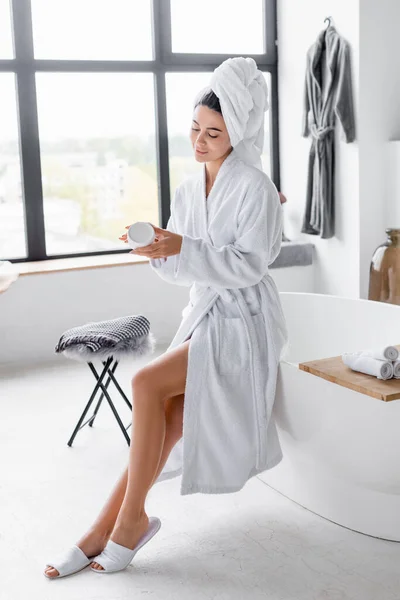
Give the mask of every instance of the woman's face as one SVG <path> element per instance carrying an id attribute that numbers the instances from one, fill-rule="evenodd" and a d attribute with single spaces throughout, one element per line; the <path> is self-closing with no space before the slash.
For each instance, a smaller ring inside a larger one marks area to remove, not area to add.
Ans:
<path id="1" fill-rule="evenodd" d="M 190 136 L 191 143 L 195 153 L 195 157 L 198 162 L 208 162 L 218 160 L 230 151 L 232 147 L 230 141 L 223 117 L 220 113 L 205 106 L 198 105 L 194 110 Z"/>

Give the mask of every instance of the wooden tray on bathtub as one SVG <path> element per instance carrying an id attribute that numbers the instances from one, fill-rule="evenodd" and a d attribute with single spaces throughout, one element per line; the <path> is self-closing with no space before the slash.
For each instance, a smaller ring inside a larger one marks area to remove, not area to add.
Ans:
<path id="1" fill-rule="evenodd" d="M 394 400 L 400 399 L 400 379 L 381 380 L 373 376 L 354 371 L 344 364 L 340 356 L 299 363 L 299 369 L 320 377 L 337 384 L 386 402 Z M 395 346 L 400 352 L 400 344 Z"/>

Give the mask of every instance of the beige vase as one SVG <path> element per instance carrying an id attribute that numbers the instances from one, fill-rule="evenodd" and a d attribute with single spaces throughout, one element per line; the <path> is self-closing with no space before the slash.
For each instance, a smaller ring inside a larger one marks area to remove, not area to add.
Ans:
<path id="1" fill-rule="evenodd" d="M 376 249 L 371 260 L 370 270 L 369 291 L 368 299 L 400 305 L 400 229 L 391 229 L 389 228 L 385 230 L 387 235 L 387 240 Z"/>

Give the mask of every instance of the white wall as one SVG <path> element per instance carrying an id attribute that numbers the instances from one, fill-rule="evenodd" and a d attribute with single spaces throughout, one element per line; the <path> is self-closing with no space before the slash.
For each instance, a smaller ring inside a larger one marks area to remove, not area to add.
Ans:
<path id="1" fill-rule="evenodd" d="M 385 228 L 391 225 L 386 220 L 386 194 L 391 192 L 386 189 L 385 158 L 387 143 L 390 139 L 400 139 L 400 37 L 399 33 L 400 13 L 400 0 L 360 0 L 360 113 L 359 117 L 360 129 L 360 259 L 361 268 L 360 289 L 361 297 L 368 297 L 369 266 L 374 249 L 386 239 Z"/>
<path id="2" fill-rule="evenodd" d="M 104 320 L 132 314 L 144 314 L 149 320 L 158 345 L 169 344 L 180 323 L 182 310 L 188 302 L 189 288 L 170 284 L 161 279 L 151 268 L 147 262 L 123 266 L 54 273 L 21 276 L 6 292 L 0 295 L 0 366 L 37 363 L 62 359 L 53 351 L 58 339 L 66 329 L 92 321 Z M 313 265 L 304 267 L 290 267 L 270 270 L 279 291 L 313 291 Z"/>
<path id="3" fill-rule="evenodd" d="M 280 131 L 282 190 L 289 197 L 285 208 L 285 232 L 290 239 L 312 240 L 316 247 L 315 272 L 315 292 L 368 298 L 369 268 L 373 251 L 386 239 L 385 228 L 391 226 L 387 216 L 386 198 L 390 191 L 387 187 L 387 165 L 386 161 L 387 141 L 400 138 L 400 38 L 398 27 L 400 20 L 400 2 L 395 0 L 335 0 L 278 0 Z M 328 240 L 300 233 L 305 203 L 306 176 L 310 140 L 301 138 L 301 126 L 306 52 L 325 25 L 324 18 L 331 15 L 338 31 L 350 44 L 352 52 L 353 84 L 356 115 L 356 142 L 349 145 L 340 140 L 340 124 L 336 131 L 336 236 Z"/>
<path id="4" fill-rule="evenodd" d="M 360 246 L 359 193 L 359 171 L 358 142 L 350 144 L 340 141 L 340 129 L 336 129 L 336 233 L 333 238 L 325 240 L 318 236 L 301 233 L 304 209 L 308 158 L 311 141 L 301 137 L 305 67 L 307 50 L 315 41 L 321 30 L 326 27 L 323 19 L 332 15 L 338 32 L 346 38 L 352 49 L 353 82 L 357 137 L 358 133 L 358 107 L 359 87 L 358 83 L 359 45 L 359 0 L 278 0 L 279 82 L 279 106 L 281 189 L 289 198 L 284 208 L 285 218 L 285 234 L 292 240 L 307 240 L 315 244 L 315 292 L 353 297 L 359 297 Z"/>

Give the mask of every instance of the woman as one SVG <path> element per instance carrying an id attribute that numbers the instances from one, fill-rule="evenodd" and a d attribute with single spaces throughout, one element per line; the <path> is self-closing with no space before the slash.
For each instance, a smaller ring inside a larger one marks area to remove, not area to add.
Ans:
<path id="1" fill-rule="evenodd" d="M 211 85 L 195 102 L 190 138 L 196 160 L 204 165 L 201 175 L 188 178 L 177 188 L 171 207 L 171 217 L 165 230 L 155 227 L 156 239 L 151 245 L 131 252 L 149 258 L 151 267 L 166 281 L 190 287 L 190 301 L 184 310 L 181 324 L 167 352 L 138 371 L 132 381 L 133 409 L 133 427 L 128 466 L 97 519 L 71 552 L 68 563 L 60 561 L 61 574 L 52 562 L 45 573 L 50 578 L 77 571 L 90 563 L 93 571 L 105 573 L 123 569 L 129 564 L 137 550 L 159 530 L 160 521 L 145 514 L 145 498 L 153 483 L 182 474 L 181 493 L 228 493 L 240 490 L 249 478 L 278 464 L 282 456 L 272 413 L 278 364 L 287 339 L 286 328 L 277 289 L 267 269 L 280 251 L 282 232 L 282 211 L 277 190 L 261 167 L 264 113 L 268 105 L 265 80 L 252 58 L 227 59 L 214 72 Z M 232 98 L 241 99 L 234 107 Z M 119 238 L 126 241 L 126 233 Z"/>

